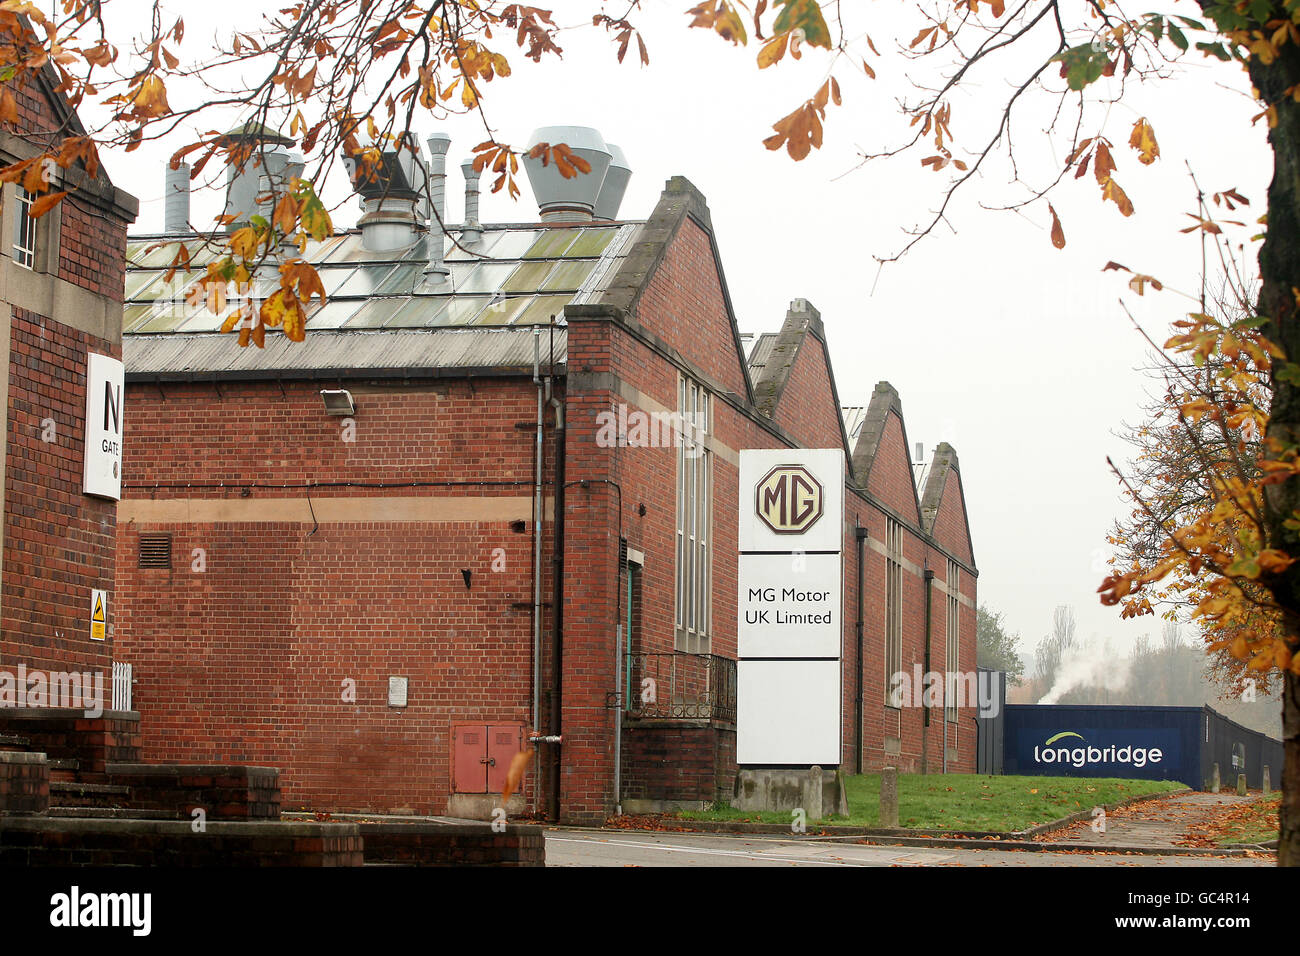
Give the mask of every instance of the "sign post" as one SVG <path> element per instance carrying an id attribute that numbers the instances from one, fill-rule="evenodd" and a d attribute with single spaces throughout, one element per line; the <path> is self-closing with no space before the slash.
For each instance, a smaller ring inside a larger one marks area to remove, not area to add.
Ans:
<path id="1" fill-rule="evenodd" d="M 774 767 L 780 774 L 822 779 L 821 773 L 807 774 L 815 767 L 838 767 L 841 755 L 842 566 L 844 457 L 841 449 L 765 449 L 740 452 L 740 508 L 738 577 L 737 762 L 742 767 L 738 798 L 742 808 L 797 809 L 772 805 L 770 797 L 780 789 L 771 778 Z M 809 815 L 824 802 L 805 788 L 800 799 Z"/>

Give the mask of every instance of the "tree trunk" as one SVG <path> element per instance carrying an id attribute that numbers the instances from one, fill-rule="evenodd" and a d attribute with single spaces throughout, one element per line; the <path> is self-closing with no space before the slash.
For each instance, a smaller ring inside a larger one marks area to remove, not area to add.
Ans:
<path id="1" fill-rule="evenodd" d="M 1285 351 L 1288 362 L 1300 362 L 1300 328 L 1295 289 L 1300 289 L 1300 107 L 1289 94 L 1300 80 L 1300 49 L 1288 42 L 1272 64 L 1265 64 L 1253 55 L 1248 64 L 1249 75 L 1264 104 L 1273 104 L 1277 118 L 1268 135 L 1274 156 L 1274 175 L 1268 192 L 1266 236 L 1259 251 L 1261 290 L 1257 312 L 1269 320 L 1263 333 Z M 1279 866 L 1300 866 L 1300 679 L 1288 672 L 1284 677 L 1283 700 L 1284 765 L 1281 778 Z M 1300 506 L 1300 478 L 1294 477 L 1285 482 L 1267 486 L 1265 498 L 1270 543 L 1292 556 L 1300 556 L 1300 534 L 1283 526 Z M 1279 378 L 1275 367 L 1268 436 L 1293 446 L 1300 443 L 1300 388 Z M 1293 652 L 1300 651 L 1300 562 L 1267 583 L 1283 612 L 1285 633 Z"/>

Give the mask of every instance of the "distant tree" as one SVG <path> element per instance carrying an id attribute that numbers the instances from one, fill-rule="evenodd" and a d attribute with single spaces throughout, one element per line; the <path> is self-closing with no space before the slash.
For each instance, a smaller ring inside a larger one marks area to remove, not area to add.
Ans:
<path id="1" fill-rule="evenodd" d="M 1035 650 L 1035 678 L 1041 690 L 1046 691 L 1051 689 L 1062 661 L 1066 654 L 1077 646 L 1075 617 L 1072 607 L 1063 605 L 1056 608 L 1054 612 L 1052 634 L 1040 641 Z"/>
<path id="2" fill-rule="evenodd" d="M 977 607 L 977 666 L 1003 671 L 1011 683 L 1018 685 L 1023 681 L 1024 664 L 1019 654 L 1019 634 L 1009 634 L 1003 625 L 1003 613 L 992 613 L 984 604 Z"/>

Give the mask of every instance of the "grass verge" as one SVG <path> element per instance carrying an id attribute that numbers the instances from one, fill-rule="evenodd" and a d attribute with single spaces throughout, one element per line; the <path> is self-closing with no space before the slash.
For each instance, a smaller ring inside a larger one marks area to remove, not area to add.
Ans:
<path id="1" fill-rule="evenodd" d="M 965 774 L 899 774 L 899 824 L 905 828 L 992 831 L 1005 832 L 1021 830 L 1097 806 L 1113 804 L 1139 796 L 1154 795 L 1187 789 L 1181 782 L 1069 777 L 989 776 Z M 866 826 L 879 826 L 879 774 L 866 774 L 844 778 L 850 815 L 806 821 L 810 824 Z M 684 811 L 675 815 L 682 819 L 756 822 L 790 824 L 790 813 L 741 811 L 726 806 L 706 811 Z"/>

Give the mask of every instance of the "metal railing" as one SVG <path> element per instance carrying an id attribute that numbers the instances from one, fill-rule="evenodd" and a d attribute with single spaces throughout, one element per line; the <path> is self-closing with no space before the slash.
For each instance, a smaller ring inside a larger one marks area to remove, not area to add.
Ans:
<path id="1" fill-rule="evenodd" d="M 127 711 L 132 710 L 132 678 L 133 668 L 130 663 L 112 662 L 112 709 Z"/>
<path id="2" fill-rule="evenodd" d="M 666 653 L 628 653 L 625 662 L 627 681 L 627 714 L 634 718 L 682 719 L 715 719 L 734 723 L 736 719 L 736 661 L 715 655 L 670 652 Z"/>

